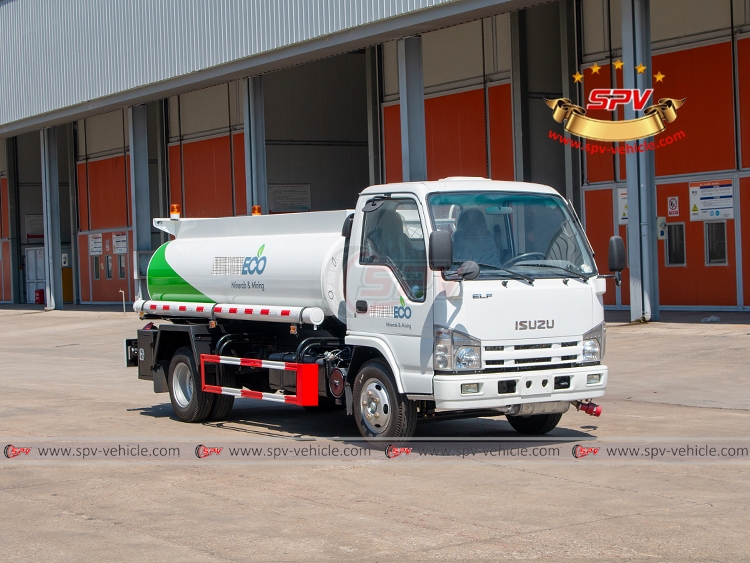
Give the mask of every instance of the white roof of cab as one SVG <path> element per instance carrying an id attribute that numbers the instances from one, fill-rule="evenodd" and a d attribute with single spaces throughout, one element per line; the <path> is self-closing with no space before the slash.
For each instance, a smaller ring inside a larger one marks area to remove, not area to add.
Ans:
<path id="1" fill-rule="evenodd" d="M 428 194 L 440 192 L 473 191 L 498 191 L 515 192 L 538 193 L 560 195 L 557 191 L 548 186 L 534 183 L 507 181 L 496 181 L 478 177 L 451 177 L 435 181 L 409 182 L 377 185 L 371 186 L 362 191 L 361 195 L 388 193 L 411 193 L 423 198 Z"/>

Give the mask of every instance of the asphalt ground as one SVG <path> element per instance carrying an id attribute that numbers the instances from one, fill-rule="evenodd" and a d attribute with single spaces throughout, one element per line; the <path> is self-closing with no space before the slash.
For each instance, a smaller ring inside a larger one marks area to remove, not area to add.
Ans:
<path id="1" fill-rule="evenodd" d="M 703 456 L 689 448 L 739 448 L 750 446 L 750 313 L 717 313 L 720 323 L 700 323 L 709 313 L 664 314 L 664 322 L 644 324 L 609 323 L 605 362 L 611 373 L 600 419 L 570 410 L 557 428 L 543 440 L 520 439 L 503 417 L 445 421 L 420 425 L 413 451 L 390 458 L 359 443 L 353 421 L 341 411 L 313 413 L 291 406 L 239 399 L 227 422 L 187 425 L 174 418 L 167 394 L 154 394 L 150 382 L 138 381 L 134 368 L 123 368 L 122 341 L 143 324 L 134 314 L 94 307 L 44 313 L 33 307 L 0 309 L 0 444 L 33 449 L 10 459 L 0 455 L 0 561 L 150 561 L 451 560 L 740 561 L 750 559 L 750 459 L 747 455 Z M 178 448 L 181 455 L 164 457 L 40 456 L 41 446 L 81 448 Z M 260 452 L 309 448 L 313 454 L 227 456 L 230 447 L 258 446 Z M 637 447 L 656 453 L 648 456 L 609 455 L 607 447 Z M 358 452 L 349 456 L 315 455 L 315 447 Z M 545 457 L 531 456 L 533 449 L 559 453 Z M 205 446 L 203 459 L 195 456 L 196 446 Z"/>

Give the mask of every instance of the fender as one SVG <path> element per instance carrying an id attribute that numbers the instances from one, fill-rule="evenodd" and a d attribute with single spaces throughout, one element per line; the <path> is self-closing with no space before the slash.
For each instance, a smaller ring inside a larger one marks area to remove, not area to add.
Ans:
<path id="1" fill-rule="evenodd" d="M 401 375 L 401 371 L 395 359 L 395 356 L 390 348 L 389 344 L 383 339 L 368 333 L 348 333 L 344 341 L 348 345 L 374 348 L 380 352 L 388 363 L 393 373 L 397 386 L 398 393 L 404 393 Z"/>

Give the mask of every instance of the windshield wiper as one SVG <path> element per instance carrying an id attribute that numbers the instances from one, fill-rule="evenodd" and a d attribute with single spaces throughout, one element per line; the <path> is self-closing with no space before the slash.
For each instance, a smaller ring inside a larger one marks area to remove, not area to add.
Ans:
<path id="1" fill-rule="evenodd" d="M 531 264 L 525 263 L 518 265 L 526 266 L 539 267 L 552 268 L 556 268 L 565 272 L 571 275 L 571 277 L 581 280 L 586 284 L 590 278 L 585 275 L 563 267 L 558 265 L 534 263 Z"/>
<path id="2" fill-rule="evenodd" d="M 530 286 L 534 284 L 534 278 L 525 275 L 508 269 L 489 264 L 478 262 L 476 262 L 478 266 L 483 267 L 491 268 L 495 270 L 503 272 L 508 274 L 515 279 L 527 282 Z M 465 263 L 460 261 L 453 261 L 453 265 L 459 265 Z"/>

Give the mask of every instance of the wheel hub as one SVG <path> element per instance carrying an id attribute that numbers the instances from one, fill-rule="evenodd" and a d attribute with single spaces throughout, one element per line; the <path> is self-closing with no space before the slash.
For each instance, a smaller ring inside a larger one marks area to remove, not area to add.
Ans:
<path id="1" fill-rule="evenodd" d="M 384 384 L 376 378 L 372 378 L 367 381 L 363 387 L 360 397 L 360 403 L 362 407 L 362 420 L 369 431 L 376 435 L 384 432 L 388 426 L 391 416 L 390 399 L 388 393 Z"/>
<path id="2" fill-rule="evenodd" d="M 183 363 L 179 363 L 176 367 L 173 376 L 173 393 L 175 400 L 180 407 L 186 408 L 189 404 L 194 392 L 194 383 L 190 373 L 188 366 Z"/>

